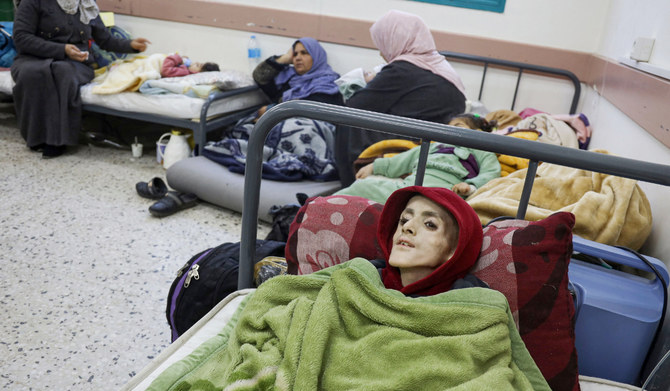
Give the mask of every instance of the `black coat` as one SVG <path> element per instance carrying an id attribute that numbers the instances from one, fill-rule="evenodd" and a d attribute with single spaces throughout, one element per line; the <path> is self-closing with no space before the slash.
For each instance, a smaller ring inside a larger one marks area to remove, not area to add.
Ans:
<path id="1" fill-rule="evenodd" d="M 16 83 L 13 92 L 16 112 L 21 133 L 29 146 L 36 146 L 44 143 L 52 145 L 77 145 L 81 122 L 81 102 L 79 87 L 93 79 L 94 73 L 90 64 L 93 59 L 93 55 L 84 63 L 71 60 L 65 55 L 65 44 L 73 44 L 83 51 L 89 51 L 89 40 L 94 40 L 102 48 L 109 51 L 126 53 L 135 52 L 130 45 L 130 40 L 117 39 L 108 32 L 99 16 L 87 24 L 81 23 L 79 11 L 73 15 L 66 14 L 54 0 L 22 0 L 16 12 L 13 33 L 14 42 L 18 53 L 11 67 L 12 77 Z"/>

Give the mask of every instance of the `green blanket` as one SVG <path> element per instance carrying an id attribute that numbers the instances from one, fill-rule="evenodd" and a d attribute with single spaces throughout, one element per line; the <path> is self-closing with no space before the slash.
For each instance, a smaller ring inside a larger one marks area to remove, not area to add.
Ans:
<path id="1" fill-rule="evenodd" d="M 497 291 L 480 288 L 460 289 L 429 297 L 409 298 L 396 291 L 385 289 L 375 268 L 367 260 L 356 259 L 307 276 L 279 276 L 269 280 L 243 302 L 233 318 L 217 336 L 204 343 L 189 356 L 168 368 L 152 384 L 150 390 L 445 390 L 550 390 L 526 349 L 516 329 L 505 297 Z"/>

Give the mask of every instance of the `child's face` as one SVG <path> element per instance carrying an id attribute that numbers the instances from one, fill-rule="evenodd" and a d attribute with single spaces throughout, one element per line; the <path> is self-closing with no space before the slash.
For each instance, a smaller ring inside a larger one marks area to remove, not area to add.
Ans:
<path id="1" fill-rule="evenodd" d="M 295 72 L 299 75 L 307 73 L 311 68 L 313 64 L 313 59 L 312 57 L 301 42 L 297 42 L 294 47 L 293 52 L 293 63 Z"/>
<path id="2" fill-rule="evenodd" d="M 458 226 L 456 221 L 449 212 L 437 203 L 422 195 L 416 195 L 411 198 L 401 214 L 393 240 L 391 251 L 389 258 L 389 264 L 400 269 L 403 280 L 403 286 L 427 276 L 451 257 L 457 247 L 458 233 Z M 413 275 L 412 280 L 406 282 L 405 275 Z"/>
<path id="3" fill-rule="evenodd" d="M 196 62 L 192 62 L 190 66 L 188 68 L 191 73 L 198 73 L 201 71 L 203 64 L 204 63 Z"/>

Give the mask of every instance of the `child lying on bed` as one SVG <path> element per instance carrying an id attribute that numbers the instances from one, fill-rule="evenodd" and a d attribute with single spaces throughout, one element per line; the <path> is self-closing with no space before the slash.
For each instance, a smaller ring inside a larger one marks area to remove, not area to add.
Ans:
<path id="1" fill-rule="evenodd" d="M 384 208 L 378 230 L 378 237 L 388 256 L 388 263 L 381 275 L 369 261 L 359 258 L 304 276 L 279 276 L 266 281 L 239 306 L 231 320 L 219 334 L 201 345 L 193 354 L 160 375 L 149 388 L 153 390 L 238 389 L 326 390 L 365 389 L 429 390 L 446 389 L 550 390 L 520 338 L 505 297 L 497 291 L 482 288 L 462 279 L 477 259 L 483 236 L 477 215 L 459 196 L 444 188 L 407 187 L 394 193 Z"/>
<path id="2" fill-rule="evenodd" d="M 220 71 L 219 67 L 216 63 L 210 62 L 201 63 L 192 61 L 189 57 L 183 56 L 183 57 L 176 53 L 167 56 L 163 62 L 161 69 L 161 77 L 170 77 L 187 76 L 187 75 L 201 72 Z"/>
<path id="3" fill-rule="evenodd" d="M 449 188 L 462 197 L 466 197 L 491 180 L 500 176 L 500 166 L 497 157 L 494 153 L 440 143 L 432 143 L 429 148 L 429 152 L 423 184 L 427 186 Z M 356 174 L 356 181 L 348 187 L 338 191 L 335 195 L 347 195 L 360 196 L 383 204 L 394 190 L 414 185 L 419 158 L 420 148 L 416 147 L 391 157 L 377 158 L 374 162 L 360 168 Z"/>

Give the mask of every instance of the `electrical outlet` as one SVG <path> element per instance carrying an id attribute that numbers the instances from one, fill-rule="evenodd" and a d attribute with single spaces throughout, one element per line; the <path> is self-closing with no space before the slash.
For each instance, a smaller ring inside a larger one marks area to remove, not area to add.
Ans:
<path id="1" fill-rule="evenodd" d="M 630 58 L 637 61 L 641 62 L 645 62 L 649 61 L 655 40 L 652 38 L 638 37 L 634 42 L 632 50 L 630 54 Z"/>

